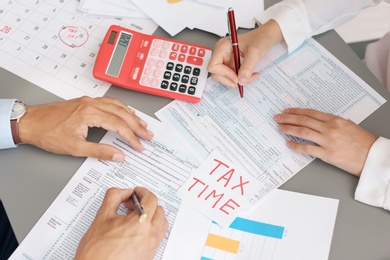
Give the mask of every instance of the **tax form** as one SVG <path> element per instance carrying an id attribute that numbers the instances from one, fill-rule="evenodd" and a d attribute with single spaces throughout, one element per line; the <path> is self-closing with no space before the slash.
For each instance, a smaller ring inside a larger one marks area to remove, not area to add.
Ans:
<path id="1" fill-rule="evenodd" d="M 10 259 L 73 259 L 79 242 L 90 225 L 103 200 L 106 190 L 111 187 L 117 187 L 121 188 L 139 186 L 146 187 L 157 195 L 159 202 L 164 208 L 170 229 L 174 221 L 181 201 L 176 195 L 176 191 L 189 176 L 192 169 L 198 166 L 197 162 L 190 157 L 187 151 L 180 149 L 180 145 L 175 146 L 175 140 L 166 135 L 167 131 L 161 128 L 161 123 L 154 119 L 138 114 L 148 124 L 148 128 L 155 133 L 153 140 L 149 141 L 141 141 L 146 149 L 141 153 L 134 150 L 115 133 L 109 131 L 100 142 L 113 145 L 123 150 L 126 156 L 126 161 L 119 163 L 89 158 L 85 161 L 66 186 L 19 246 Z M 155 259 L 161 258 L 170 233 L 168 230 L 156 253 Z M 124 214 L 124 208 L 120 208 L 118 214 Z"/>
<path id="2" fill-rule="evenodd" d="M 172 102 L 157 112 L 156 116 L 189 148 L 198 161 L 203 161 L 214 149 L 232 162 L 243 167 L 261 182 L 258 191 L 258 199 L 280 186 L 314 159 L 307 155 L 293 152 L 286 147 L 285 143 L 289 138 L 303 143 L 305 141 L 281 134 L 272 118 L 276 114 L 290 107 L 298 107 L 311 108 L 338 115 L 359 123 L 383 104 L 386 100 L 313 39 L 309 39 L 294 53 L 287 55 L 281 44 L 271 50 L 269 54 L 258 63 L 255 69 L 261 74 L 260 78 L 244 87 L 244 98 L 240 98 L 238 89 L 230 89 L 209 79 L 200 103 L 193 104 L 177 101 Z"/>

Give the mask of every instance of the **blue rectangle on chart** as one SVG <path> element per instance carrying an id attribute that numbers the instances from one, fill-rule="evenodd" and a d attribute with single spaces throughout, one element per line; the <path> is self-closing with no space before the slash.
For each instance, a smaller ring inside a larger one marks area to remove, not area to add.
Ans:
<path id="1" fill-rule="evenodd" d="M 213 260 L 213 259 L 206 257 L 203 256 L 199 259 L 202 260 Z"/>
<path id="2" fill-rule="evenodd" d="M 232 223 L 229 227 L 238 230 L 258 235 L 276 238 L 278 239 L 282 239 L 284 232 L 284 227 L 265 223 L 255 221 L 247 219 L 237 217 Z"/>

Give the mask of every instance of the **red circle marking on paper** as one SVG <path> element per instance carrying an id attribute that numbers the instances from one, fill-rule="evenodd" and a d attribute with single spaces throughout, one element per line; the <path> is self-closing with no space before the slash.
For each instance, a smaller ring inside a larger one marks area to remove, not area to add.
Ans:
<path id="1" fill-rule="evenodd" d="M 82 46 L 88 41 L 89 37 L 88 31 L 84 28 L 83 27 L 71 26 L 65 26 L 63 27 L 62 27 L 58 34 L 59 37 L 62 42 L 66 45 L 73 48 L 77 48 Z"/>

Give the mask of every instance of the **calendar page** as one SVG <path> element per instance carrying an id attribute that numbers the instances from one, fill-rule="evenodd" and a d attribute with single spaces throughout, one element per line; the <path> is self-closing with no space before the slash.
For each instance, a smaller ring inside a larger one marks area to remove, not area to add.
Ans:
<path id="1" fill-rule="evenodd" d="M 23 78 L 64 99 L 69 99 L 86 95 L 93 97 L 103 96 L 109 88 L 111 84 L 95 79 L 92 74 L 93 65 L 101 43 L 110 25 L 115 24 L 148 34 L 152 34 L 158 25 L 149 19 L 115 19 L 86 16 L 78 10 L 79 0 L 1 0 L 0 5 L 0 66 Z"/>

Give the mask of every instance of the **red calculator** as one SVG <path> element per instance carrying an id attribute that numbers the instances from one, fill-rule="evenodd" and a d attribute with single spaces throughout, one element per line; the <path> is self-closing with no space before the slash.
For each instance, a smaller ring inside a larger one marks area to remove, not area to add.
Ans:
<path id="1" fill-rule="evenodd" d="M 112 25 L 107 32 L 98 53 L 93 70 L 94 77 L 120 87 L 151 94 L 195 103 L 200 101 L 206 82 L 208 74 L 207 70 L 207 66 L 211 56 L 211 49 L 207 47 L 160 37 L 140 33 L 116 25 Z"/>

